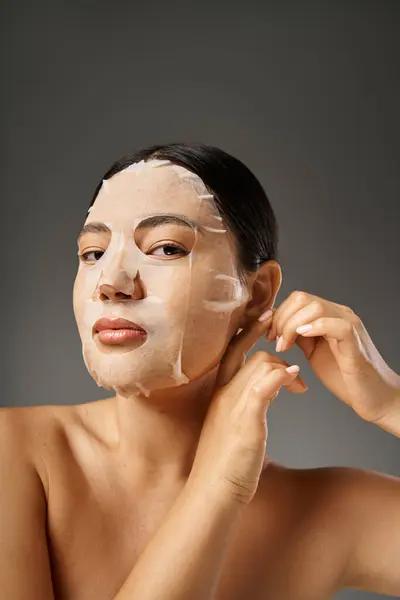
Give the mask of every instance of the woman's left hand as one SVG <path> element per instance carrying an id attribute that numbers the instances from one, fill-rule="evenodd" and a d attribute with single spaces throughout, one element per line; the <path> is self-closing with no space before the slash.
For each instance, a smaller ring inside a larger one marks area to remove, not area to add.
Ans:
<path id="1" fill-rule="evenodd" d="M 279 336 L 283 336 L 284 344 L 280 351 L 288 350 L 295 343 L 301 348 L 318 378 L 332 393 L 354 409 L 357 414 L 364 420 L 377 423 L 389 415 L 400 396 L 400 376 L 389 367 L 377 350 L 360 318 L 350 308 L 301 291 L 294 291 L 275 309 L 267 340 L 271 341 Z M 311 330 L 302 332 L 296 329 L 305 325 L 312 325 Z"/>

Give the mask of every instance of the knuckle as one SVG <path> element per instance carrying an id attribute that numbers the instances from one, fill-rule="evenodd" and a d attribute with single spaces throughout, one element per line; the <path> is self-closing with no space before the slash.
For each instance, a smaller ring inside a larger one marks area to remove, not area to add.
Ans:
<path id="1" fill-rule="evenodd" d="M 261 364 L 258 369 L 258 374 L 262 377 L 266 375 L 271 371 L 271 367 L 266 363 L 261 363 Z"/>
<path id="2" fill-rule="evenodd" d="M 300 303 L 304 301 L 308 296 L 309 295 L 305 292 L 300 290 L 295 290 L 291 295 L 295 301 Z"/>
<path id="3" fill-rule="evenodd" d="M 263 362 L 261 368 L 265 373 L 268 373 L 272 371 L 276 368 L 276 365 L 270 362 Z"/>
<path id="4" fill-rule="evenodd" d="M 274 380 L 278 380 L 282 379 L 283 374 L 285 373 L 286 365 L 274 365 L 272 368 Z"/>
<path id="5" fill-rule="evenodd" d="M 310 306 L 311 306 L 314 313 L 317 313 L 321 311 L 322 307 L 322 306 L 319 300 L 314 300 L 310 302 Z"/>
<path id="6" fill-rule="evenodd" d="M 345 332 L 348 336 L 349 335 L 353 333 L 353 323 L 350 321 L 344 321 L 345 325 L 344 324 Z"/>
<path id="7" fill-rule="evenodd" d="M 267 354 L 264 351 L 258 350 L 254 352 L 251 358 L 252 361 L 258 364 L 265 363 L 267 358 Z"/>
<path id="8" fill-rule="evenodd" d="M 351 315 L 355 313 L 354 312 L 351 308 L 346 305 L 340 305 L 340 308 L 345 312 Z"/>
<path id="9" fill-rule="evenodd" d="M 312 325 L 313 325 L 313 328 L 316 332 L 317 328 L 325 329 L 329 323 L 328 319 L 325 317 L 320 317 L 314 321 Z"/>

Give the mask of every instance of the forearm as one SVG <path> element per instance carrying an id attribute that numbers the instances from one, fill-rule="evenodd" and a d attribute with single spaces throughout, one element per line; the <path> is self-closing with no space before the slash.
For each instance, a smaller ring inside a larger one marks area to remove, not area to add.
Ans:
<path id="1" fill-rule="evenodd" d="M 209 487 L 193 486 L 189 480 L 159 528 L 141 555 L 127 579 L 113 600 L 189 600 L 212 600 L 215 592 L 231 532 L 241 510 L 241 506 L 238 502 L 228 499 Z"/>

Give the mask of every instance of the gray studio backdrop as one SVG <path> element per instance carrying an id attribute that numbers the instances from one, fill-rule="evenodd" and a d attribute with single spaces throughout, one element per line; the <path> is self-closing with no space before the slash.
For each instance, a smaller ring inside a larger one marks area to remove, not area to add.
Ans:
<path id="1" fill-rule="evenodd" d="M 98 388 L 86 371 L 72 311 L 72 286 L 77 266 L 76 235 L 85 218 L 92 191 L 105 170 L 121 154 L 152 142 L 201 141 L 219 146 L 244 161 L 264 184 L 280 224 L 280 255 L 284 277 L 277 304 L 296 288 L 350 306 L 363 320 L 379 351 L 392 368 L 399 372 L 399 209 L 400 3 L 395 1 L 267 2 L 147 2 L 71 0 L 33 3 L 8 0 L 1 5 L 2 73 L 1 123 L 2 139 L 2 318 L 2 406 L 73 404 L 105 398 L 109 393 Z M 359 418 L 322 386 L 310 369 L 299 347 L 281 355 L 290 362 L 298 362 L 310 390 L 300 397 L 283 390 L 269 412 L 268 452 L 277 462 L 296 467 L 335 465 L 355 466 L 400 476 L 400 440 Z M 349 600 L 384 597 L 347 589 L 336 597 Z M 275 346 L 262 343 L 261 348 L 274 350 Z"/>

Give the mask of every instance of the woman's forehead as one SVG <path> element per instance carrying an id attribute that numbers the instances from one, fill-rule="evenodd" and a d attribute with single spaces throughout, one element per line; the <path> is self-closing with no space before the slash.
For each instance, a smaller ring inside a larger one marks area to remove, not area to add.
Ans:
<path id="1" fill-rule="evenodd" d="M 121 219 L 136 219 L 150 214 L 166 212 L 185 214 L 189 217 L 212 222 L 215 227 L 215 219 L 219 214 L 212 197 L 201 179 L 185 169 L 178 170 L 171 165 L 158 168 L 148 167 L 139 171 L 124 170 L 104 182 L 90 211 L 90 220 L 103 221 L 111 221 Z"/>

